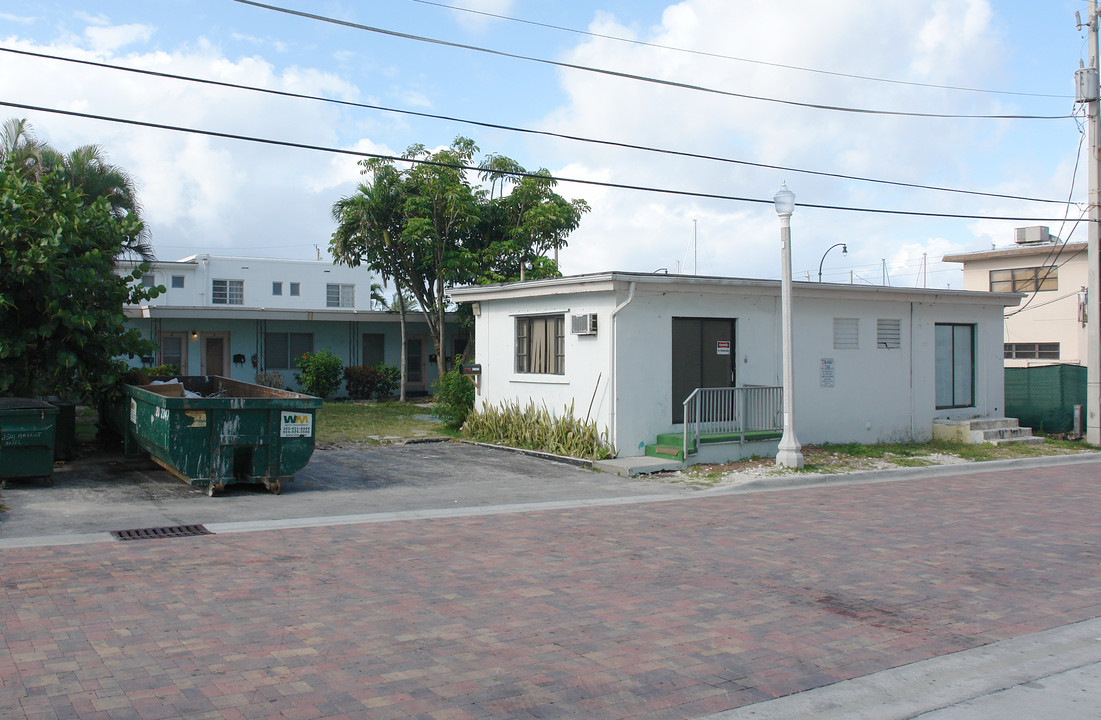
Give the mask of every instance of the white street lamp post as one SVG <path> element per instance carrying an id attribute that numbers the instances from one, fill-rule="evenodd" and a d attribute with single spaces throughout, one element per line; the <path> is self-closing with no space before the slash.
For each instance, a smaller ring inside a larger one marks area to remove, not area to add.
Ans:
<path id="1" fill-rule="evenodd" d="M 794 381 L 793 358 L 792 299 L 792 288 L 790 219 L 794 209 L 795 196 L 784 183 L 774 197 L 775 209 L 780 219 L 781 229 L 782 267 L 781 307 L 782 319 L 783 405 L 783 432 L 778 448 L 776 463 L 781 466 L 799 468 L 804 467 L 804 458 L 794 428 L 794 402 L 793 389 Z"/>

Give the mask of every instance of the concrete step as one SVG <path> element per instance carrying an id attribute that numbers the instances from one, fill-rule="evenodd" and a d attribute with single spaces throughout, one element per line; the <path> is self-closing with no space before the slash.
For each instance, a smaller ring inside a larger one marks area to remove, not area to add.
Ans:
<path id="1" fill-rule="evenodd" d="M 973 428 L 970 434 L 971 442 L 975 443 L 984 442 L 991 442 L 999 440 L 1012 440 L 1032 437 L 1031 428 L 1025 427 L 999 427 L 979 430 Z"/>
<path id="2" fill-rule="evenodd" d="M 1042 438 L 1032 437 L 1031 428 L 1019 426 L 1019 421 L 1015 418 L 975 418 L 966 420 L 933 420 L 933 435 L 935 439 L 976 444 L 986 442 L 999 444 L 1005 442 L 1020 442 L 1032 444 L 1038 444 L 1043 442 Z"/>
<path id="3" fill-rule="evenodd" d="M 1014 418 L 985 418 L 983 419 L 975 419 L 967 421 L 972 431 L 1018 427 L 1019 423 L 1018 419 Z"/>
<path id="4" fill-rule="evenodd" d="M 1029 435 L 1025 437 L 1003 438 L 986 441 L 992 444 L 998 445 L 1014 443 L 1023 444 L 1044 444 L 1044 438 Z"/>

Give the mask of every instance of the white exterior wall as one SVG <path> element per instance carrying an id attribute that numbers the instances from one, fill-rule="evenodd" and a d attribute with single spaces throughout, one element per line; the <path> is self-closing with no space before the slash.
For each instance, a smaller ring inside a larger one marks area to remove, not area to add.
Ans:
<path id="1" fill-rule="evenodd" d="M 1058 265 L 1058 290 L 1027 294 L 1020 307 L 1007 308 L 1004 324 L 1005 343 L 1060 343 L 1060 359 L 1004 359 L 1005 367 L 1025 367 L 1061 363 L 1086 365 L 1086 329 L 1079 312 L 1080 295 L 1088 284 L 1088 266 L 1084 243 L 1080 249 L 1077 244 L 1064 249 L 1056 258 L 1053 245 L 1006 248 L 1002 250 L 950 256 L 945 260 L 964 263 L 964 289 L 978 291 L 989 291 L 989 272 L 993 270 L 1049 266 L 1055 260 Z"/>
<path id="2" fill-rule="evenodd" d="M 559 413 L 573 402 L 575 415 L 584 418 L 588 412 L 600 427 L 610 427 L 611 419 L 609 396 L 611 347 L 610 316 L 614 306 L 611 291 L 596 293 L 518 299 L 509 303 L 485 303 L 475 325 L 476 361 L 483 365 L 478 402 L 494 405 L 515 400 L 525 407 L 529 400 L 545 404 L 551 412 Z M 567 315 L 565 342 L 565 373 L 561 375 L 518 374 L 515 370 L 515 323 L 518 316 L 560 313 Z M 598 313 L 598 332 L 594 337 L 570 334 L 569 314 Z"/>
<path id="3" fill-rule="evenodd" d="M 632 298 L 630 275 L 619 275 L 613 280 L 539 285 L 535 283 L 488 290 L 470 289 L 456 293 L 458 301 L 479 300 L 480 314 L 476 321 L 477 360 L 482 366 L 480 402 L 496 405 L 504 401 L 545 403 L 555 413 L 573 401 L 576 415 L 584 417 L 592 401 L 591 416 L 601 428 L 608 427 L 621 457 L 639 456 L 659 434 L 680 430 L 672 421 L 673 404 L 684 400 L 672 397 L 672 318 L 734 318 L 737 385 L 781 385 L 779 284 L 749 280 L 743 285 L 688 278 L 637 281 Z M 796 434 L 802 443 L 904 441 L 930 439 L 933 418 L 955 419 L 1004 415 L 1002 356 L 1002 313 L 1008 298 L 984 294 L 985 301 L 969 294 L 797 283 L 793 297 Z M 935 409 L 935 325 L 939 323 L 975 324 L 975 405 L 964 409 Z M 518 315 L 566 314 L 565 374 L 556 377 L 515 373 L 515 320 Z M 858 349 L 833 348 L 833 318 L 858 318 Z M 876 348 L 877 319 L 899 319 L 901 348 Z M 569 315 L 597 312 L 599 331 L 595 337 L 569 335 Z M 832 359 L 833 387 L 822 384 L 822 359 Z M 622 306 L 613 323 L 611 317 L 616 306 Z"/>
<path id="4" fill-rule="evenodd" d="M 165 286 L 166 292 L 146 303 L 151 306 L 212 307 L 211 292 L 213 280 L 243 280 L 243 304 L 228 306 L 272 309 L 325 309 L 327 305 L 326 285 L 331 284 L 354 285 L 354 310 L 370 310 L 370 285 L 379 280 L 365 267 L 352 268 L 327 261 L 318 261 L 220 256 L 204 254 L 173 262 L 155 262 L 148 272 L 154 276 L 154 284 Z M 184 288 L 172 288 L 171 276 L 183 276 Z M 300 296 L 290 296 L 290 282 L 300 282 Z M 273 295 L 274 281 L 282 282 L 282 295 Z M 134 263 L 124 263 L 123 270 L 132 270 Z"/>

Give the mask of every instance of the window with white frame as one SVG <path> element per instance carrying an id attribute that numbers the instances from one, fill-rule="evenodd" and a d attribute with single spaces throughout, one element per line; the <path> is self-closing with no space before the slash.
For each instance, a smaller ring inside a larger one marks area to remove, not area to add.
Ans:
<path id="1" fill-rule="evenodd" d="M 141 276 L 140 282 L 142 286 L 146 288 L 152 288 L 156 286 L 154 274 L 150 273 L 146 273 Z"/>
<path id="2" fill-rule="evenodd" d="M 564 375 L 564 314 L 521 317 L 516 318 L 516 373 L 551 374 Z"/>
<path id="3" fill-rule="evenodd" d="M 183 289 L 185 286 L 185 276 L 181 275 L 172 275 L 171 278 L 171 287 L 174 289 Z"/>
<path id="4" fill-rule="evenodd" d="M 300 282 L 289 282 L 289 295 L 293 297 L 300 296 Z"/>
<path id="5" fill-rule="evenodd" d="M 354 299 L 354 284 L 326 284 L 326 306 L 340 308 L 354 308 L 355 304 Z"/>
<path id="6" fill-rule="evenodd" d="M 212 281 L 212 290 L 211 303 L 216 304 L 243 305 L 243 280 L 236 280 L 216 279 Z"/>
<path id="7" fill-rule="evenodd" d="M 1060 343 L 1004 343 L 1004 359 L 1059 359 L 1060 355 Z"/>

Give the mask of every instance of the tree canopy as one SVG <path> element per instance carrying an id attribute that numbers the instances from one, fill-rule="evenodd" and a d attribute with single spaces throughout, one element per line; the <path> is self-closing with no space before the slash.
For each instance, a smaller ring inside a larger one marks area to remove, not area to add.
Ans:
<path id="1" fill-rule="evenodd" d="M 104 196 L 90 201 L 73 186 L 62 168 L 27 173 L 28 164 L 9 154 L 0 170 L 0 395 L 30 396 L 48 394 L 91 400 L 111 394 L 126 367 L 120 356 L 146 354 L 151 350 L 138 331 L 125 326 L 123 304 L 150 298 L 156 294 L 134 282 L 142 274 L 144 266 L 127 277 L 114 274 L 115 259 L 130 239 L 141 235 L 141 222 L 133 215 L 119 216 Z"/>
<path id="2" fill-rule="evenodd" d="M 142 212 L 134 179 L 122 168 L 109 162 L 105 151 L 98 145 L 84 145 L 66 153 L 57 150 L 36 137 L 30 124 L 24 119 L 10 118 L 0 126 L 0 165 L 4 165 L 10 158 L 14 170 L 25 178 L 39 180 L 50 170 L 59 170 L 73 188 L 89 203 L 99 198 L 107 199 L 111 213 L 120 218 L 131 218 L 140 222 L 136 234 L 127 238 L 117 255 L 132 255 L 145 262 L 152 262 L 154 258 L 150 235 L 142 220 Z"/>
<path id="3" fill-rule="evenodd" d="M 336 261 L 353 266 L 364 264 L 411 291 L 423 311 L 433 338 L 440 377 L 446 372 L 443 345 L 444 312 L 448 303 L 447 288 L 462 284 L 475 284 L 558 275 L 557 264 L 544 254 L 563 247 L 589 207 L 583 200 L 568 201 L 553 191 L 557 183 L 545 168 L 531 174 L 510 158 L 491 154 L 478 167 L 477 178 L 489 187 L 471 182 L 471 171 L 478 148 L 472 140 L 460 136 L 447 148 L 433 152 L 418 144 L 409 147 L 402 157 L 413 162 L 404 170 L 387 160 L 361 160 L 362 171 L 370 180 L 360 184 L 357 193 L 334 203 L 333 215 L 338 224 L 329 246 Z"/>

